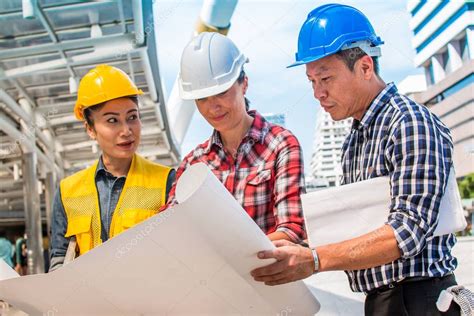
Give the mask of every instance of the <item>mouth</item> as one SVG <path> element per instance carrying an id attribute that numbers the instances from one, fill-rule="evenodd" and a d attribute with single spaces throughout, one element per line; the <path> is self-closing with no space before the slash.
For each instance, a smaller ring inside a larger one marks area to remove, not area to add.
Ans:
<path id="1" fill-rule="evenodd" d="M 117 144 L 118 147 L 123 150 L 128 150 L 132 149 L 135 142 L 136 141 L 132 140 L 130 141 L 122 142 Z"/>
<path id="2" fill-rule="evenodd" d="M 220 121 L 224 119 L 227 114 L 226 112 L 225 114 L 224 114 L 217 116 L 213 117 L 212 120 L 215 121 Z"/>
<path id="3" fill-rule="evenodd" d="M 334 105 L 322 104 L 321 103 L 321 107 L 327 112 L 332 108 L 334 107 Z"/>

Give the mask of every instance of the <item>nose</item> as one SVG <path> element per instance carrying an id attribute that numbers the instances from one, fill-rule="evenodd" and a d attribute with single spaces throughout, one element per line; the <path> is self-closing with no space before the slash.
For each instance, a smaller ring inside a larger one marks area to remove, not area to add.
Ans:
<path id="1" fill-rule="evenodd" d="M 327 90 L 317 83 L 313 83 L 312 88 L 313 88 L 314 96 L 317 99 L 321 101 L 326 99 L 327 97 Z"/>
<path id="2" fill-rule="evenodd" d="M 129 122 L 124 122 L 126 123 L 122 124 L 121 133 L 122 136 L 127 137 L 131 136 L 132 134 L 132 130 L 130 125 Z"/>
<path id="3" fill-rule="evenodd" d="M 217 97 L 213 96 L 207 98 L 206 106 L 209 111 L 213 113 L 219 111 L 221 107 L 219 101 Z"/>

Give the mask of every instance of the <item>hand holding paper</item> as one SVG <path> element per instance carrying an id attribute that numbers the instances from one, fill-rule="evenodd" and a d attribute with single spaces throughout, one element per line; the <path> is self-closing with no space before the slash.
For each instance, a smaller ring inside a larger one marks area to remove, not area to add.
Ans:
<path id="1" fill-rule="evenodd" d="M 313 274 L 314 270 L 314 266 L 313 257 L 310 249 L 285 240 L 280 240 L 272 242 L 277 248 L 273 250 L 262 251 L 257 255 L 261 259 L 275 258 L 277 262 L 262 268 L 258 268 L 252 271 L 252 275 L 256 281 L 265 282 L 266 285 L 278 285 L 303 279 Z"/>

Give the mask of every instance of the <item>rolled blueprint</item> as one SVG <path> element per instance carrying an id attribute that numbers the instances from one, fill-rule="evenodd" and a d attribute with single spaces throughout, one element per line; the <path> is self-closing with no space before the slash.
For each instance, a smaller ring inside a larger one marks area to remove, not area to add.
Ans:
<path id="1" fill-rule="evenodd" d="M 316 246 L 348 240 L 370 232 L 380 227 L 388 221 L 389 207 L 391 203 L 390 182 L 388 177 L 378 177 L 350 184 L 309 193 L 302 196 L 302 200 L 308 237 L 311 245 Z M 439 218 L 433 236 L 438 236 L 463 230 L 467 224 L 464 215 L 455 175 L 454 170 L 451 168 L 446 188 L 439 207 Z"/>
<path id="2" fill-rule="evenodd" d="M 7 265 L 0 265 L 0 275 L 5 277 L 0 282 L 0 299 L 31 315 L 278 315 L 314 315 L 319 309 L 319 303 L 302 281 L 271 287 L 254 281 L 250 276 L 250 269 L 270 263 L 256 258 L 257 251 L 270 249 L 274 246 L 224 187 L 204 165 L 194 165 L 185 172 L 178 182 L 177 193 L 179 204 L 129 229 L 51 273 L 16 277 Z"/>

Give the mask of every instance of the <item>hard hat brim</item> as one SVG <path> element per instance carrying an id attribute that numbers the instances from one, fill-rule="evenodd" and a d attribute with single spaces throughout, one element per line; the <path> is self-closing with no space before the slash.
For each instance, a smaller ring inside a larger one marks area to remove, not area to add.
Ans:
<path id="1" fill-rule="evenodd" d="M 193 100 L 200 99 L 216 95 L 221 93 L 227 90 L 232 87 L 232 85 L 236 82 L 237 78 L 235 80 L 228 82 L 224 84 L 218 85 L 203 89 L 190 91 L 184 91 L 182 88 L 182 84 L 179 84 L 179 90 L 181 99 L 186 100 Z"/>
<path id="2" fill-rule="evenodd" d="M 143 94 L 143 91 L 141 89 L 137 89 L 136 93 L 132 94 L 127 94 L 120 96 L 120 95 L 113 99 L 104 100 L 103 102 L 100 102 L 96 104 L 86 105 L 82 105 L 78 102 L 76 102 L 74 109 L 74 113 L 77 120 L 82 121 L 86 120 L 85 119 L 83 113 L 84 109 L 106 102 L 117 99 L 127 97 L 137 96 Z"/>
<path id="3" fill-rule="evenodd" d="M 320 56 L 308 58 L 298 61 L 294 62 L 294 63 L 287 66 L 286 68 L 291 68 L 302 65 L 316 61 L 325 57 L 329 56 L 330 54 L 326 55 Z"/>

